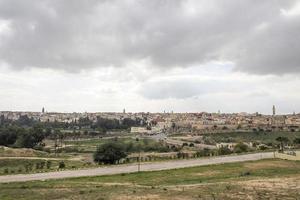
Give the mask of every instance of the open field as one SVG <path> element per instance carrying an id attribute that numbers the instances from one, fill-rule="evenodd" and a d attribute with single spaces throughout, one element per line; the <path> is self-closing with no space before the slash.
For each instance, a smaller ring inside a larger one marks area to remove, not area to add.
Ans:
<path id="1" fill-rule="evenodd" d="M 258 142 L 267 144 L 268 143 L 276 143 L 276 138 L 282 136 L 287 137 L 291 142 L 296 138 L 300 138 L 300 132 L 262 132 L 256 131 L 258 132 L 238 132 L 220 133 L 204 134 L 204 140 L 209 141 L 210 143 L 231 142 L 236 142 L 234 143 L 241 142 Z"/>
<path id="2" fill-rule="evenodd" d="M 56 155 L 41 151 L 39 151 L 27 148 L 12 148 L 0 146 L 0 175 L 23 174 L 31 173 L 44 172 L 55 171 L 59 169 L 59 163 L 63 161 L 64 165 L 63 169 L 75 169 L 80 168 L 89 167 L 93 165 L 93 163 L 87 161 L 83 154 L 78 156 L 73 156 L 62 154 Z"/>
<path id="3" fill-rule="evenodd" d="M 0 184 L 0 199 L 6 200 L 15 199 L 102 199 L 186 199 L 281 199 L 295 199 L 299 198 L 300 192 L 300 162 L 272 159 L 251 161 L 240 163 L 233 163 L 169 170 L 165 171 L 149 172 L 94 177 L 76 178 L 59 180 L 39 181 L 20 183 L 14 183 Z"/>
<path id="4" fill-rule="evenodd" d="M 0 175 L 21 174 L 31 173 L 44 172 L 55 171 L 59 169 L 59 162 L 63 162 L 65 166 L 64 165 L 63 169 L 74 169 L 86 167 L 88 166 L 83 162 L 79 161 L 68 160 L 56 159 L 42 159 L 38 158 L 34 159 L 21 158 L 17 159 L 8 158 L 6 159 L 0 159 Z M 50 162 L 49 166 L 46 165 Z"/>
<path id="5" fill-rule="evenodd" d="M 127 146 L 130 148 L 129 151 L 134 152 L 138 152 L 140 148 L 143 152 L 144 151 L 148 152 L 155 151 L 163 152 L 170 151 L 159 142 L 151 139 L 142 139 L 136 140 L 136 138 L 132 137 L 126 137 L 114 138 L 108 137 L 110 138 L 99 138 L 87 139 L 79 140 L 65 141 L 66 145 L 66 148 L 68 152 L 72 152 L 72 150 L 75 152 L 91 153 L 95 151 L 97 147 L 98 146 L 111 141 L 116 142 L 118 142 Z"/>
<path id="6" fill-rule="evenodd" d="M 3 146 L 0 146 L 0 158 L 3 157 L 50 157 L 52 156 L 48 153 L 43 151 L 39 151 L 27 148 L 11 148 Z"/>

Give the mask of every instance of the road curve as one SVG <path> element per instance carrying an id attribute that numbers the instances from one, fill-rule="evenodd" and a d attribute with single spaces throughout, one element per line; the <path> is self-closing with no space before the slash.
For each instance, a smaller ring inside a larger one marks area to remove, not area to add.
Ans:
<path id="1" fill-rule="evenodd" d="M 73 170 L 69 170 L 53 172 L 40 173 L 32 174 L 28 174 L 10 175 L 0 176 L 0 183 L 17 182 L 21 182 L 37 180 L 55 179 L 70 178 L 75 177 L 96 176 L 107 175 L 136 172 L 138 168 L 138 164 L 130 164 L 128 165 L 119 165 L 106 167 L 102 167 L 89 169 Z M 259 153 L 240 155 L 215 157 L 184 160 L 168 161 L 164 162 L 150 163 L 141 163 L 141 171 L 155 171 L 171 169 L 206 165 L 237 162 L 265 159 L 270 158 L 274 158 L 273 152 L 268 152 L 266 153 Z"/>

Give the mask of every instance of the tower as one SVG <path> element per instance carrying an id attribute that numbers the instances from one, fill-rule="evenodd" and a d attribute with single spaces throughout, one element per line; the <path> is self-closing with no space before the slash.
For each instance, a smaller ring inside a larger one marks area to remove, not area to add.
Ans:
<path id="1" fill-rule="evenodd" d="M 123 112 L 124 115 L 126 112 L 124 107 Z"/>
<path id="2" fill-rule="evenodd" d="M 274 104 L 272 108 L 273 116 L 277 115 L 276 114 L 276 109 Z"/>
<path id="3" fill-rule="evenodd" d="M 43 114 L 45 112 L 45 108 L 43 106 L 42 111 Z"/>

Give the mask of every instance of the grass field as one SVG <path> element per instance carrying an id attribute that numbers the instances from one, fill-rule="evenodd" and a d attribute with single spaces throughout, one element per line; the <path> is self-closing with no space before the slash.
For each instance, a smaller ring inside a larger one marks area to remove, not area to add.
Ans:
<path id="1" fill-rule="evenodd" d="M 1 146 L 0 147 L 0 157 L 51 157 L 51 155 L 49 153 L 41 151 L 39 151 L 27 148 L 12 148 Z"/>
<path id="2" fill-rule="evenodd" d="M 72 169 L 76 168 L 89 167 L 93 163 L 85 162 L 83 158 L 81 161 L 80 157 L 75 158 L 67 155 L 63 154 L 56 155 L 41 151 L 31 149 L 23 148 L 12 148 L 0 146 L 0 175 L 5 175 L 25 173 L 33 173 L 40 172 L 53 171 L 57 170 L 60 162 L 63 161 L 65 165 L 64 169 Z M 46 165 L 48 160 L 48 166 Z M 50 160 L 50 165 L 49 163 Z"/>
<path id="3" fill-rule="evenodd" d="M 75 152 L 80 152 L 91 153 L 95 151 L 97 147 L 105 143 L 113 141 L 121 143 L 121 144 L 130 145 L 132 152 L 137 152 L 139 148 L 143 150 L 148 152 L 151 151 L 167 151 L 168 149 L 166 148 L 160 143 L 154 140 L 148 139 L 141 139 L 137 141 L 135 138 L 129 137 L 124 137 L 122 138 L 110 138 L 108 139 L 104 138 L 83 140 L 73 141 L 66 141 L 66 144 L 68 148 L 72 148 L 77 151 Z"/>
<path id="4" fill-rule="evenodd" d="M 0 184 L 0 199 L 6 200 L 15 199 L 99 199 L 144 199 L 212 199 L 295 199 L 299 198 L 300 192 L 300 162 L 273 159 L 240 163 L 234 163 L 172 170 L 153 172 L 147 172 L 95 177 L 76 178 L 60 180 L 38 181 L 23 183 L 16 183 Z"/>
<path id="5" fill-rule="evenodd" d="M 66 145 L 61 148 L 59 153 L 55 156 L 54 152 L 50 153 L 34 150 L 33 149 L 19 148 L 0 147 L 0 175 L 16 174 L 25 173 L 32 173 L 50 171 L 57 170 L 58 168 L 59 162 L 63 161 L 65 164 L 65 169 L 69 169 L 90 167 L 94 167 L 97 165 L 93 161 L 93 152 L 95 152 L 97 147 L 105 143 L 110 142 L 118 142 L 126 146 L 126 150 L 134 156 L 134 153 L 139 151 L 148 152 L 167 152 L 170 150 L 162 144 L 154 140 L 148 139 L 144 139 L 136 140 L 135 138 L 127 137 L 121 138 L 97 138 L 73 141 L 66 141 Z M 45 163 L 47 160 L 51 160 L 51 167 L 47 168 Z M 134 158 L 132 162 L 136 162 Z"/>
<path id="6" fill-rule="evenodd" d="M 221 133 L 205 134 L 204 137 L 209 141 L 213 143 L 228 142 L 253 142 L 266 143 L 264 144 L 271 143 L 276 143 L 276 138 L 282 136 L 287 137 L 292 143 L 295 138 L 300 138 L 300 132 L 261 132 L 257 131 L 259 132 L 239 132 Z"/>
<path id="7" fill-rule="evenodd" d="M 51 171 L 55 171 L 59 169 L 59 162 L 63 162 L 65 166 L 61 169 L 75 169 L 79 168 L 88 167 L 88 165 L 82 161 L 68 160 L 56 159 L 58 160 L 48 159 L 27 159 L 19 158 L 17 159 L 0 159 L 0 175 L 21 174 L 31 173 L 44 172 Z M 50 162 L 49 166 L 47 167 L 47 162 Z"/>

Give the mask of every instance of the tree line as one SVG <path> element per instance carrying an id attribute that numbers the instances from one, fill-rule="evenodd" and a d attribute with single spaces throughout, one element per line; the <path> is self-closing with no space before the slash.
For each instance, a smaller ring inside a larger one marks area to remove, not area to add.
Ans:
<path id="1" fill-rule="evenodd" d="M 87 117 L 83 118 L 79 118 L 79 120 L 75 120 L 69 123 L 67 122 L 60 122 L 56 121 L 52 122 L 48 121 L 44 122 L 31 118 L 26 115 L 21 116 L 16 120 L 7 119 L 2 115 L 0 118 L 0 145 L 6 146 L 19 147 L 32 148 L 37 146 L 42 145 L 42 142 L 47 136 L 48 138 L 62 141 L 62 139 L 67 136 L 59 130 L 92 130 L 90 131 L 84 131 L 93 136 L 100 134 L 104 134 L 110 130 L 126 130 L 133 126 L 143 126 L 146 120 L 137 118 L 135 119 L 125 118 L 120 120 L 114 119 L 109 119 L 98 117 L 96 121 L 93 121 Z"/>
<path id="2" fill-rule="evenodd" d="M 7 146 L 19 147 L 32 148 L 41 143 L 43 139 L 47 136 L 47 132 L 41 127 L 39 126 L 35 126 L 30 128 L 26 128 L 17 126 L 13 125 L 15 126 L 1 127 L 0 128 L 0 145 Z"/>

